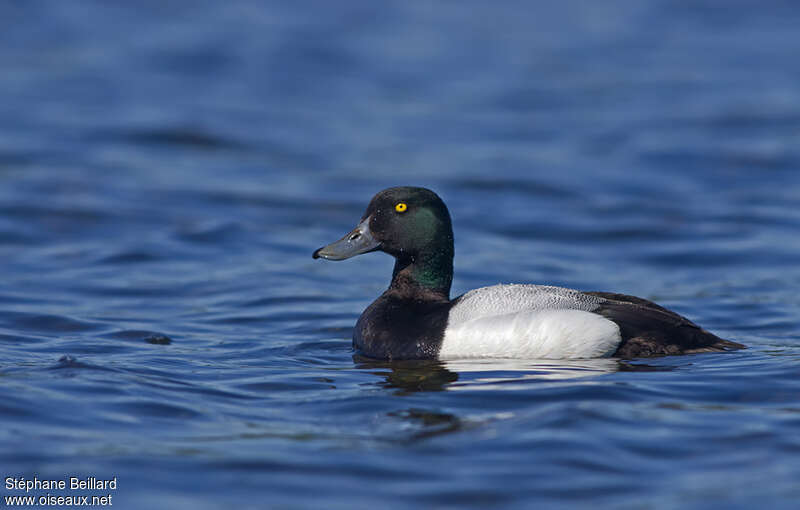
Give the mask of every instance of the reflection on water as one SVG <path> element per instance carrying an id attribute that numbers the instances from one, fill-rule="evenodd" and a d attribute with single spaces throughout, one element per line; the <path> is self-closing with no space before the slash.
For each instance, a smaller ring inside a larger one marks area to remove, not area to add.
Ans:
<path id="1" fill-rule="evenodd" d="M 416 408 L 412 408 L 388 413 L 387 416 L 398 419 L 414 429 L 403 436 L 403 441 L 415 441 L 452 433 L 461 431 L 471 426 L 476 425 L 467 420 L 463 419 L 454 414 L 433 410 L 428 410 Z"/>
<path id="2" fill-rule="evenodd" d="M 536 380 L 543 380 L 547 381 L 583 378 L 612 373 L 618 371 L 621 362 L 617 360 L 608 358 L 581 360 L 560 360 L 556 363 L 552 360 L 514 360 L 510 359 L 490 360 L 463 360 L 447 362 L 447 369 L 466 374 L 470 374 L 470 378 L 464 377 L 459 385 L 454 385 L 452 389 L 483 389 L 496 389 L 498 385 L 503 385 L 503 389 L 513 389 L 512 383 L 517 382 Z"/>
<path id="3" fill-rule="evenodd" d="M 504 359 L 472 359 L 441 361 L 421 360 L 382 361 L 354 355 L 357 368 L 368 370 L 384 379 L 383 387 L 400 389 L 400 394 L 407 392 L 477 389 L 496 389 L 501 385 L 504 390 L 514 389 L 513 383 L 520 383 L 524 381 L 549 381 L 566 380 L 599 376 L 620 371 L 633 372 L 670 371 L 674 367 L 649 365 L 645 363 L 633 363 L 612 358 L 585 359 L 579 360 L 526 360 Z"/>
<path id="4" fill-rule="evenodd" d="M 382 385 L 388 388 L 398 388 L 400 392 L 439 391 L 446 389 L 448 385 L 460 379 L 458 373 L 447 369 L 444 363 L 434 360 L 412 360 L 390 361 L 375 360 L 354 354 L 353 358 L 357 368 L 371 371 L 372 373 L 385 379 Z"/>

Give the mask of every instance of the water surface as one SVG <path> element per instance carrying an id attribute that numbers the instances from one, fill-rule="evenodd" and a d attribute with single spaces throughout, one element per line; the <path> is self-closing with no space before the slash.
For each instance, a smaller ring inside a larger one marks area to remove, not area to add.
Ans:
<path id="1" fill-rule="evenodd" d="M 800 297 L 800 106 L 799 9 L 793 2 L 617 2 L 502 3 L 304 2 L 292 6 L 251 1 L 113 4 L 105 2 L 15 2 L 0 6 L 0 234 L 0 375 L 5 397 L 0 403 L 1 476 L 118 478 L 113 504 L 122 508 L 596 507 L 631 508 L 793 508 L 800 497 Z M 349 343 L 357 315 L 388 285 L 392 261 L 379 253 L 336 264 L 311 260 L 311 252 L 353 228 L 372 194 L 392 184 L 435 188 L 451 208 L 456 238 L 454 294 L 500 282 L 536 283 L 629 293 L 658 301 L 720 335 L 750 346 L 746 351 L 640 360 L 486 360 L 440 363 L 382 363 L 354 357 Z"/>

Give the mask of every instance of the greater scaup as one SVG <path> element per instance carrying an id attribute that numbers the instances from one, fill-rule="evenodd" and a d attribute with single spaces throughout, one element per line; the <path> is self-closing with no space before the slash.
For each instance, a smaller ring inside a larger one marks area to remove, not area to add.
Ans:
<path id="1" fill-rule="evenodd" d="M 338 260 L 373 251 L 382 251 L 396 258 L 391 284 L 388 289 L 361 314 L 353 333 L 353 347 L 365 356 L 382 359 L 533 358 L 563 359 L 618 356 L 625 358 L 718 351 L 745 347 L 740 344 L 722 339 L 702 329 L 687 319 L 648 300 L 626 295 L 604 292 L 585 292 L 559 287 L 526 284 L 498 285 L 472 290 L 450 301 L 449 296 L 453 273 L 454 242 L 450 215 L 443 201 L 431 190 L 415 187 L 394 187 L 382 191 L 374 196 L 357 226 L 340 240 L 314 251 L 313 257 Z"/>

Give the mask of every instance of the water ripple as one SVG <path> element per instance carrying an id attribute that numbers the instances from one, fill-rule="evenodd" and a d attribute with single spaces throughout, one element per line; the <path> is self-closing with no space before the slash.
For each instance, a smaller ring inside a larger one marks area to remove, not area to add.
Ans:
<path id="1" fill-rule="evenodd" d="M 796 70 L 799 11 L 794 3 L 636 2 L 536 2 L 425 4 L 412 2 L 268 3 L 258 1 L 169 3 L 146 0 L 132 4 L 92 1 L 82 10 L 67 2 L 1 2 L 0 101 L 0 380 L 4 384 L 0 457 L 8 476 L 119 478 L 114 501 L 121 508 L 320 507 L 332 508 L 423 507 L 796 508 L 800 475 L 800 363 L 798 241 L 800 95 Z M 534 282 L 628 293 L 657 300 L 721 335 L 748 344 L 746 351 L 641 360 L 472 360 L 440 362 L 381 362 L 353 355 L 351 332 L 361 311 L 387 287 L 392 259 L 377 253 L 334 264 L 311 260 L 311 251 L 352 229 L 373 193 L 394 184 L 434 187 L 451 208 L 456 244 L 454 294 L 500 282 Z"/>

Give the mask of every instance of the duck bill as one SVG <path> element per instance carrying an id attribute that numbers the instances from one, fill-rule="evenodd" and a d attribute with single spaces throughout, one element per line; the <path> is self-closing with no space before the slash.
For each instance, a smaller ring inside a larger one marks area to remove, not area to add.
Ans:
<path id="1" fill-rule="evenodd" d="M 354 229 L 339 240 L 333 243 L 318 249 L 312 255 L 313 259 L 322 258 L 329 260 L 342 260 L 350 258 L 357 255 L 373 251 L 380 247 L 380 243 L 374 239 L 369 229 L 369 216 L 358 224 Z"/>

